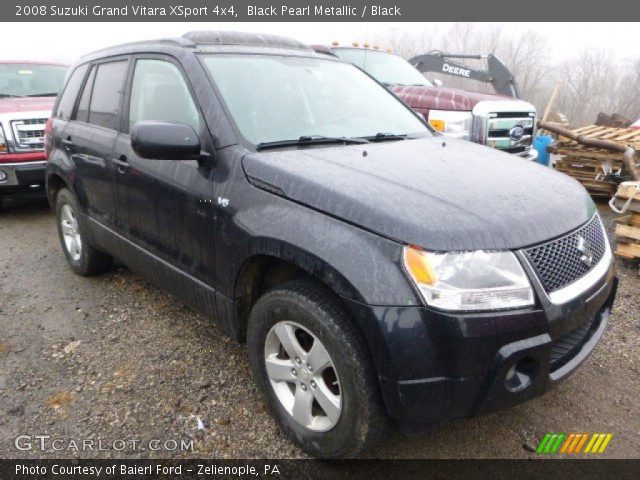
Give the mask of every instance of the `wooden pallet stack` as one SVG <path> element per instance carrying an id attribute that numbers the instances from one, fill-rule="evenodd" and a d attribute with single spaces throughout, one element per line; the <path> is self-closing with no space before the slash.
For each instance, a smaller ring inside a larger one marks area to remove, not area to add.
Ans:
<path id="1" fill-rule="evenodd" d="M 602 178 L 605 172 L 618 172 L 622 166 L 622 153 L 586 146 L 564 137 L 560 137 L 554 145 L 549 148 L 549 152 L 563 156 L 555 162 L 556 170 L 566 173 L 579 181 L 594 196 L 610 197 L 615 194 L 617 187 L 615 182 Z M 613 141 L 622 145 L 632 146 L 640 151 L 640 130 L 590 125 L 572 131 L 576 134 L 596 139 Z"/>
<path id="2" fill-rule="evenodd" d="M 616 226 L 615 230 L 617 247 L 615 252 L 617 256 L 629 259 L 640 259 L 640 182 L 623 182 L 618 188 L 612 203 L 618 210 L 624 210 L 625 215 L 616 219 Z"/>

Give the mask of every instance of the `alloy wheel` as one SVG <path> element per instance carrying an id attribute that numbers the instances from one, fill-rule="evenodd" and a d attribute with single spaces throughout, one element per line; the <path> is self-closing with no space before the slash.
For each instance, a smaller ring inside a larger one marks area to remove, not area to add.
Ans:
<path id="1" fill-rule="evenodd" d="M 78 261 L 80 259 L 82 252 L 82 239 L 79 230 L 77 218 L 73 209 L 70 205 L 66 204 L 62 206 L 60 217 L 60 222 L 65 248 L 67 252 L 74 261 Z"/>
<path id="2" fill-rule="evenodd" d="M 292 321 L 280 321 L 273 326 L 266 336 L 264 354 L 266 371 L 277 398 L 285 409 L 300 425 L 313 431 L 321 432 L 330 430 L 338 423 L 342 410 L 342 400 L 339 380 L 333 360 L 324 346 L 316 336 L 304 327 Z"/>

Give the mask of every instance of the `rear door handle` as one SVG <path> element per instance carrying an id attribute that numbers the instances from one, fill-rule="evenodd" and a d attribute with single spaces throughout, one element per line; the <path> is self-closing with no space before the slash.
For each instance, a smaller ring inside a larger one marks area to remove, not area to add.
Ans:
<path id="1" fill-rule="evenodd" d="M 126 155 L 121 155 L 117 158 L 114 158 L 113 160 L 118 172 L 122 174 L 126 173 L 130 166 L 127 161 L 127 159 Z"/>

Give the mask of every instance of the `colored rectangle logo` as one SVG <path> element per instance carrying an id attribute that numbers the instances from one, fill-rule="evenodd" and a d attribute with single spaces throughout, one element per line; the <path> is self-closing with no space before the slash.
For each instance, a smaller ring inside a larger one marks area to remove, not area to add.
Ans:
<path id="1" fill-rule="evenodd" d="M 550 432 L 544 435 L 536 449 L 536 453 L 545 455 L 562 454 L 600 454 L 604 453 L 613 437 L 612 433 L 568 433 L 570 434 Z"/>

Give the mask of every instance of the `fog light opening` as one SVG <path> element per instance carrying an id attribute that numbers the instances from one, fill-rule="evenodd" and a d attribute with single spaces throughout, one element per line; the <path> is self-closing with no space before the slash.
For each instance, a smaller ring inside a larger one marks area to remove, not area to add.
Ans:
<path id="1" fill-rule="evenodd" d="M 530 357 L 524 357 L 514 364 L 507 373 L 505 379 L 505 385 L 508 390 L 513 393 L 522 391 L 529 387 L 533 382 L 539 370 L 537 361 Z"/>
<path id="2" fill-rule="evenodd" d="M 0 183 L 2 183 L 6 181 L 8 177 L 5 171 L 1 170 L 0 171 Z"/>

